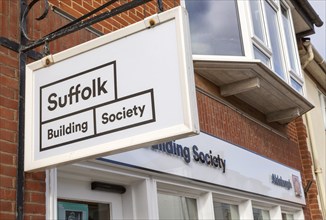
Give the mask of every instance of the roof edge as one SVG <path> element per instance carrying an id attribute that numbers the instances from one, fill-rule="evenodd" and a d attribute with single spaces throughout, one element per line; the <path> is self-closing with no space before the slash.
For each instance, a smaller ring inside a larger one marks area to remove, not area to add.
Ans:
<path id="1" fill-rule="evenodd" d="M 321 27 L 324 23 L 308 1 L 309 0 L 291 0 L 292 4 L 298 7 L 297 9 L 303 12 L 304 15 L 307 16 L 307 17 L 311 23 L 318 27 Z"/>

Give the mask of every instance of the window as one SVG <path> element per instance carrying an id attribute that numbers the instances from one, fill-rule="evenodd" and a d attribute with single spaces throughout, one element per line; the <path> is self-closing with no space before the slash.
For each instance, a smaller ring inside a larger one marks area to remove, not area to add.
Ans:
<path id="1" fill-rule="evenodd" d="M 295 79 L 291 77 L 291 84 L 292 88 L 293 88 L 298 92 L 301 94 L 303 94 L 303 89 L 301 84 L 296 81 L 298 80 L 295 80 Z"/>
<path id="2" fill-rule="evenodd" d="M 239 219 L 239 214 L 238 207 L 237 205 L 225 204 L 227 203 L 214 202 L 214 212 L 215 220 L 235 220 Z"/>
<path id="3" fill-rule="evenodd" d="M 282 78 L 285 79 L 285 75 L 283 66 L 282 57 L 282 51 L 280 41 L 279 29 L 277 17 L 277 11 L 273 8 L 271 4 L 266 1 L 264 2 L 265 7 L 267 22 L 270 41 L 272 51 L 273 63 L 273 68 L 276 73 Z"/>
<path id="4" fill-rule="evenodd" d="M 253 31 L 253 39 L 254 55 L 256 59 L 260 59 L 265 64 L 271 61 L 272 65 L 272 68 L 281 78 L 286 79 L 286 75 L 284 70 L 284 66 L 281 43 L 280 33 L 280 29 L 278 21 L 278 12 L 273 3 L 269 3 L 268 1 L 248 1 L 250 2 Z M 260 53 L 257 53 L 257 46 L 261 47 Z"/>
<path id="5" fill-rule="evenodd" d="M 166 194 L 158 193 L 158 199 L 159 215 L 159 219 L 173 219 L 186 220 L 191 219 L 193 220 L 198 219 L 198 215 L 197 208 L 196 199 L 181 196 L 175 195 L 170 195 Z"/>
<path id="6" fill-rule="evenodd" d="M 57 208 L 58 214 L 58 219 L 63 220 L 82 220 L 86 219 L 95 220 L 105 219 L 109 220 L 110 218 L 110 204 L 94 203 L 80 201 L 76 201 L 58 200 L 58 210 Z"/>
<path id="7" fill-rule="evenodd" d="M 251 9 L 252 20 L 253 26 L 254 35 L 260 40 L 265 43 L 266 43 L 266 35 L 263 21 L 261 5 L 259 1 L 249 1 Z"/>
<path id="8" fill-rule="evenodd" d="M 254 52 L 255 58 L 261 60 L 261 62 L 262 62 L 269 67 L 270 67 L 270 58 L 267 56 L 259 49 L 255 46 L 254 47 Z"/>
<path id="9" fill-rule="evenodd" d="M 290 70 L 296 74 L 300 74 L 299 67 L 297 60 L 297 54 L 295 50 L 295 44 L 294 39 L 295 38 L 291 37 L 293 32 L 290 19 L 289 10 L 282 4 L 281 6 L 282 18 L 285 37 L 285 41 L 287 49 L 287 55 L 289 59 L 289 64 Z"/>
<path id="10" fill-rule="evenodd" d="M 293 214 L 283 213 L 282 214 L 282 220 L 294 220 L 294 215 Z"/>
<path id="11" fill-rule="evenodd" d="M 269 220 L 270 218 L 269 211 L 267 210 L 265 210 L 257 208 L 253 208 L 253 212 L 254 220 Z"/>
<path id="12" fill-rule="evenodd" d="M 320 102 L 320 104 L 321 108 L 324 121 L 324 127 L 326 131 L 326 97 L 323 93 L 319 92 Z"/>
<path id="13" fill-rule="evenodd" d="M 259 0 L 255 1 L 249 1 L 251 15 L 252 29 L 253 54 L 255 58 L 260 60 L 268 66 L 279 76 L 289 84 L 297 91 L 301 94 L 303 94 L 302 88 L 303 81 L 301 75 L 299 63 L 299 59 L 296 47 L 294 31 L 292 27 L 292 21 L 289 7 L 286 6 L 285 2 L 281 1 Z"/>
<path id="14" fill-rule="evenodd" d="M 237 1 L 235 0 L 227 0 L 229 1 L 221 0 L 208 1 L 194 0 L 185 0 L 186 5 L 189 15 L 193 54 L 204 55 L 220 55 L 243 56 L 244 54 L 242 46 L 241 33 L 238 16 Z"/>

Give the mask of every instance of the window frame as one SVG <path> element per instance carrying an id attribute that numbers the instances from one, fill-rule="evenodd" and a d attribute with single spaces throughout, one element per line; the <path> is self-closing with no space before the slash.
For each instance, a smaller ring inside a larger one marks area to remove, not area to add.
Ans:
<path id="1" fill-rule="evenodd" d="M 181 192 L 174 192 L 167 190 L 162 189 L 158 189 L 157 192 L 157 201 L 159 201 L 159 195 L 173 196 L 175 197 L 187 199 L 191 199 L 195 200 L 196 206 L 197 219 L 199 219 L 198 201 L 199 200 L 195 197 L 191 195 L 185 194 Z M 158 203 L 158 214 L 160 213 L 160 209 L 159 202 Z"/>
<path id="2" fill-rule="evenodd" d="M 254 218 L 254 209 L 255 209 L 263 211 L 267 211 L 268 213 L 268 219 L 262 219 L 265 220 L 271 220 L 272 219 L 271 216 L 270 209 L 266 207 L 264 207 L 257 205 L 259 206 L 255 205 L 252 205 L 252 210 L 253 216 Z"/>
<path id="3" fill-rule="evenodd" d="M 219 199 L 215 197 L 213 197 L 213 206 L 214 208 L 214 203 L 226 204 L 232 206 L 230 205 L 237 206 L 237 212 L 238 216 L 240 216 L 240 212 L 239 208 L 240 202 L 241 201 L 237 202 L 223 199 Z M 215 207 L 214 209 L 214 217 L 215 215 Z"/>

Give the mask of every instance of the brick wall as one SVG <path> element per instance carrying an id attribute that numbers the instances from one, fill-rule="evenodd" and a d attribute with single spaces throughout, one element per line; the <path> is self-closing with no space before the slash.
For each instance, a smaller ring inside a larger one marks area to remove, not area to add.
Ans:
<path id="1" fill-rule="evenodd" d="M 197 75 L 196 76 L 196 86 L 212 96 L 209 96 L 197 91 L 197 98 L 200 123 L 200 128 L 204 131 L 237 145 L 244 147 L 259 154 L 299 170 L 301 170 L 301 160 L 299 150 L 297 143 L 287 136 L 286 127 L 279 130 L 279 134 L 272 131 L 272 127 L 269 129 L 241 114 L 220 102 L 213 97 L 220 97 L 218 88 L 210 82 Z M 295 132 L 292 138 L 296 138 L 296 134 Z M 289 126 L 295 131 L 295 127 Z"/>
<path id="2" fill-rule="evenodd" d="M 301 163 L 298 145 L 287 138 L 281 136 L 273 132 L 253 121 L 231 109 L 227 106 L 211 97 L 197 91 L 197 97 L 200 125 L 201 130 L 225 140 L 232 143 L 246 148 L 259 154 L 294 168 L 301 170 Z"/>
<path id="3" fill-rule="evenodd" d="M 0 46 L 0 219 L 15 219 L 16 201 L 16 187 L 17 147 L 18 133 L 17 135 L 18 123 L 18 98 L 19 94 L 18 87 L 19 83 L 18 76 L 18 54 L 4 47 Z M 18 17 L 19 10 L 18 1 L 0 1 L 0 28 L 0 36 L 9 38 L 12 40 L 18 40 Z"/>
<path id="4" fill-rule="evenodd" d="M 141 20 L 148 16 L 156 13 L 159 11 L 155 0 L 148 3 L 140 6 L 139 6 L 119 15 L 112 17 L 92 26 L 103 33 L 108 33 L 114 31 Z M 107 0 L 49 0 L 53 5 L 66 12 L 76 18 L 81 16 L 108 2 Z M 168 0 L 163 2 L 163 6 L 164 10 L 174 7 L 179 4 L 177 0 Z M 127 2 L 127 0 L 124 0 L 116 2 L 106 9 L 110 10 L 117 7 Z M 107 10 L 102 10 L 95 15 L 97 15 L 106 11 Z"/>
<path id="5" fill-rule="evenodd" d="M 308 148 L 307 139 L 307 131 L 302 118 L 297 118 L 294 123 L 296 126 L 297 130 L 298 142 L 301 156 L 302 160 L 302 175 L 303 185 L 306 186 L 310 180 L 312 183 L 310 188 L 306 195 L 306 200 L 307 206 L 305 209 L 305 215 L 306 219 L 323 220 L 322 216 L 321 211 L 319 208 L 317 196 L 318 195 L 318 191 L 315 179 L 314 180 L 312 165 L 312 158 L 310 152 Z"/>

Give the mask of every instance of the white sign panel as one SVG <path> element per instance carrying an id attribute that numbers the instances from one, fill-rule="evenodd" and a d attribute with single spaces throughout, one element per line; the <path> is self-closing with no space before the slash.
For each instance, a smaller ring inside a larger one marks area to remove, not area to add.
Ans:
<path id="1" fill-rule="evenodd" d="M 35 62 L 26 66 L 25 159 L 25 171 L 35 170 L 50 167 L 69 162 L 127 151 L 144 145 L 193 135 L 198 133 L 198 121 L 188 23 L 186 11 L 179 7 L 148 18 L 143 21 L 57 54 L 49 56 L 40 61 Z M 45 65 L 46 59 L 51 65 Z"/>
<path id="2" fill-rule="evenodd" d="M 99 159 L 114 163 L 123 164 L 141 169 L 163 172 L 196 180 L 239 190 L 253 193 L 305 205 L 305 201 L 300 172 L 296 170 L 273 161 L 240 147 L 234 145 L 217 138 L 203 133 L 199 135 L 174 141 L 170 141 L 159 144 L 155 144 L 149 147 L 127 152 L 106 157 Z"/>

